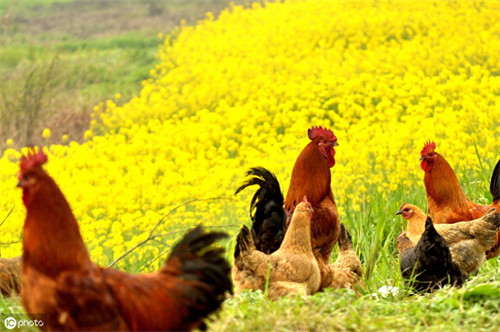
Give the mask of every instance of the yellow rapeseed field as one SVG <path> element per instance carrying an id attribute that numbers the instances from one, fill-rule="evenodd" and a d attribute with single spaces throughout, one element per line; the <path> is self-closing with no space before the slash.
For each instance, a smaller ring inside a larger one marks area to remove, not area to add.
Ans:
<path id="1" fill-rule="evenodd" d="M 147 236 L 154 224 L 174 207 L 189 200 L 219 197 L 223 199 L 194 202 L 172 212 L 158 229 L 158 233 L 181 230 L 199 223 L 212 226 L 225 225 L 234 234 L 241 223 L 248 222 L 249 189 L 236 198 L 232 195 L 249 167 L 261 165 L 276 173 L 285 193 L 295 159 L 307 143 L 307 129 L 314 124 L 330 127 L 338 138 L 337 163 L 332 170 L 332 188 L 342 215 L 348 208 L 357 212 L 377 194 L 388 201 L 395 189 L 403 187 L 425 194 L 418 158 L 424 142 L 429 139 L 437 141 L 437 149 L 454 167 L 472 169 L 479 174 L 481 164 L 490 171 L 500 154 L 500 1 L 336 1 L 310 0 L 255 4 L 247 8 L 232 5 L 215 20 L 210 13 L 194 27 L 183 25 L 166 38 L 157 55 L 161 61 L 136 97 L 119 107 L 111 100 L 95 107 L 91 127 L 86 133 L 83 145 L 75 142 L 45 147 L 50 158 L 46 168 L 64 192 L 78 220 L 93 259 L 105 265 Z M 25 211 L 16 186 L 19 152 L 9 148 L 0 160 L 0 222 L 12 208 L 12 213 L 0 227 L 1 255 L 7 257 L 20 254 L 22 229 Z M 129 258 L 129 262 L 143 262 L 159 254 L 166 248 L 151 241 Z"/>

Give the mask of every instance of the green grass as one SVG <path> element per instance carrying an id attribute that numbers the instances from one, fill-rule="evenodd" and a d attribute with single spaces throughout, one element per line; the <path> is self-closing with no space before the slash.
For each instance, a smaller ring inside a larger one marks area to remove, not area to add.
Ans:
<path id="1" fill-rule="evenodd" d="M 481 276 L 470 281 L 461 289 L 445 288 L 431 295 L 417 296 L 409 296 L 403 288 L 398 295 L 376 299 L 369 293 L 358 296 L 351 290 L 335 290 L 329 289 L 308 298 L 293 297 L 272 301 L 266 300 L 260 292 L 249 292 L 227 300 L 219 317 L 209 325 L 212 331 L 218 331 L 268 331 L 347 331 L 468 331 L 472 329 L 478 331 L 495 330 L 498 326 L 500 303 L 499 298 L 500 282 L 488 280 Z"/>
<path id="2" fill-rule="evenodd" d="M 74 1 L 72 0 L 0 0 L 0 14 L 4 14 L 7 10 L 12 9 L 20 12 L 26 10 L 33 9 L 33 7 L 48 7 L 55 3 L 64 3 Z"/>
<path id="3" fill-rule="evenodd" d="M 118 103 L 128 100 L 139 91 L 143 80 L 147 79 L 156 62 L 155 57 L 160 40 L 155 36 L 138 33 L 130 33 L 115 37 L 106 37 L 102 39 L 68 40 L 56 43 L 49 47 L 29 44 L 12 44 L 0 49 L 0 73 L 2 89 L 8 92 L 6 96 L 12 96 L 12 102 L 19 103 L 21 98 L 27 91 L 29 73 L 40 75 L 37 71 L 39 67 L 46 67 L 52 61 L 56 61 L 56 73 L 49 88 L 45 89 L 46 99 L 40 100 L 41 112 L 34 125 L 34 136 L 23 141 L 15 130 L 2 134 L 0 148 L 7 138 L 13 138 L 18 146 L 34 143 L 39 143 L 41 131 L 47 127 L 52 129 L 54 134 L 53 143 L 59 142 L 63 134 L 69 134 L 72 140 L 81 140 L 84 132 L 88 127 L 92 110 L 95 105 L 108 99 L 114 99 L 115 94 L 120 93 L 123 97 Z M 79 128 L 70 127 L 71 123 L 60 122 L 57 116 L 76 117 L 82 122 Z M 27 107 L 18 104 L 17 108 L 20 112 Z M 10 128 L 6 122 L 5 127 Z"/>

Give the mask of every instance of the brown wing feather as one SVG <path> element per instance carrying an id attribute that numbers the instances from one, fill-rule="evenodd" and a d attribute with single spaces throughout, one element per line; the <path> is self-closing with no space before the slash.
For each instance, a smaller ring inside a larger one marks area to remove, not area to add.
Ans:
<path id="1" fill-rule="evenodd" d="M 321 202 L 319 207 L 315 208 L 311 221 L 312 246 L 317 258 L 321 257 L 325 263 L 328 263 L 332 250 L 338 240 L 340 232 L 340 226 L 338 213 L 334 202 L 328 197 Z"/>
<path id="2" fill-rule="evenodd" d="M 57 301 L 58 319 L 52 323 L 59 323 L 64 330 L 78 330 L 82 331 L 101 330 L 129 330 L 130 328 L 121 317 L 117 303 L 115 299 L 105 283 L 98 269 L 86 273 L 83 271 L 66 271 L 61 273 L 57 280 L 55 292 L 55 300 Z M 54 329 L 59 329 L 56 325 Z"/>
<path id="3" fill-rule="evenodd" d="M 109 269 L 106 269 L 101 271 L 104 278 L 118 304 L 118 308 L 131 330 L 189 330 L 195 327 L 195 324 L 200 322 L 184 322 L 186 316 L 188 316 L 188 303 L 192 303 L 195 295 L 190 293 L 185 289 L 189 288 L 189 282 L 184 282 L 174 277 L 159 273 L 155 273 L 136 275 L 132 275 L 121 271 Z"/>

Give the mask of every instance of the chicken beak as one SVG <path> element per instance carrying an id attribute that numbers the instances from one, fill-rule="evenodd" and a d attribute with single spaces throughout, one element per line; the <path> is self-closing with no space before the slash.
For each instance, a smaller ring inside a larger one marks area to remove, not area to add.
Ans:
<path id="1" fill-rule="evenodd" d="M 425 158 L 425 156 L 422 156 L 418 159 L 421 161 L 423 161 Z"/>
<path id="2" fill-rule="evenodd" d="M 335 146 L 339 146 L 339 144 L 336 140 L 335 143 L 334 141 L 332 145 L 335 147 Z"/>
<path id="3" fill-rule="evenodd" d="M 403 211 L 402 210 L 398 210 L 396 213 L 396 215 L 402 215 L 403 213 Z"/>

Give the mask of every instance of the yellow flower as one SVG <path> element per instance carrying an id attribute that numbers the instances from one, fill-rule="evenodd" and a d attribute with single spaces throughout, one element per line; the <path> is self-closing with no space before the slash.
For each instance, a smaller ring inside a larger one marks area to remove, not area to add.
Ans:
<path id="1" fill-rule="evenodd" d="M 42 133 L 42 137 L 46 139 L 50 138 L 51 136 L 51 130 L 49 128 L 45 128 Z"/>
<path id="2" fill-rule="evenodd" d="M 91 130 L 86 130 L 84 133 L 84 140 L 89 140 L 93 135 Z"/>

